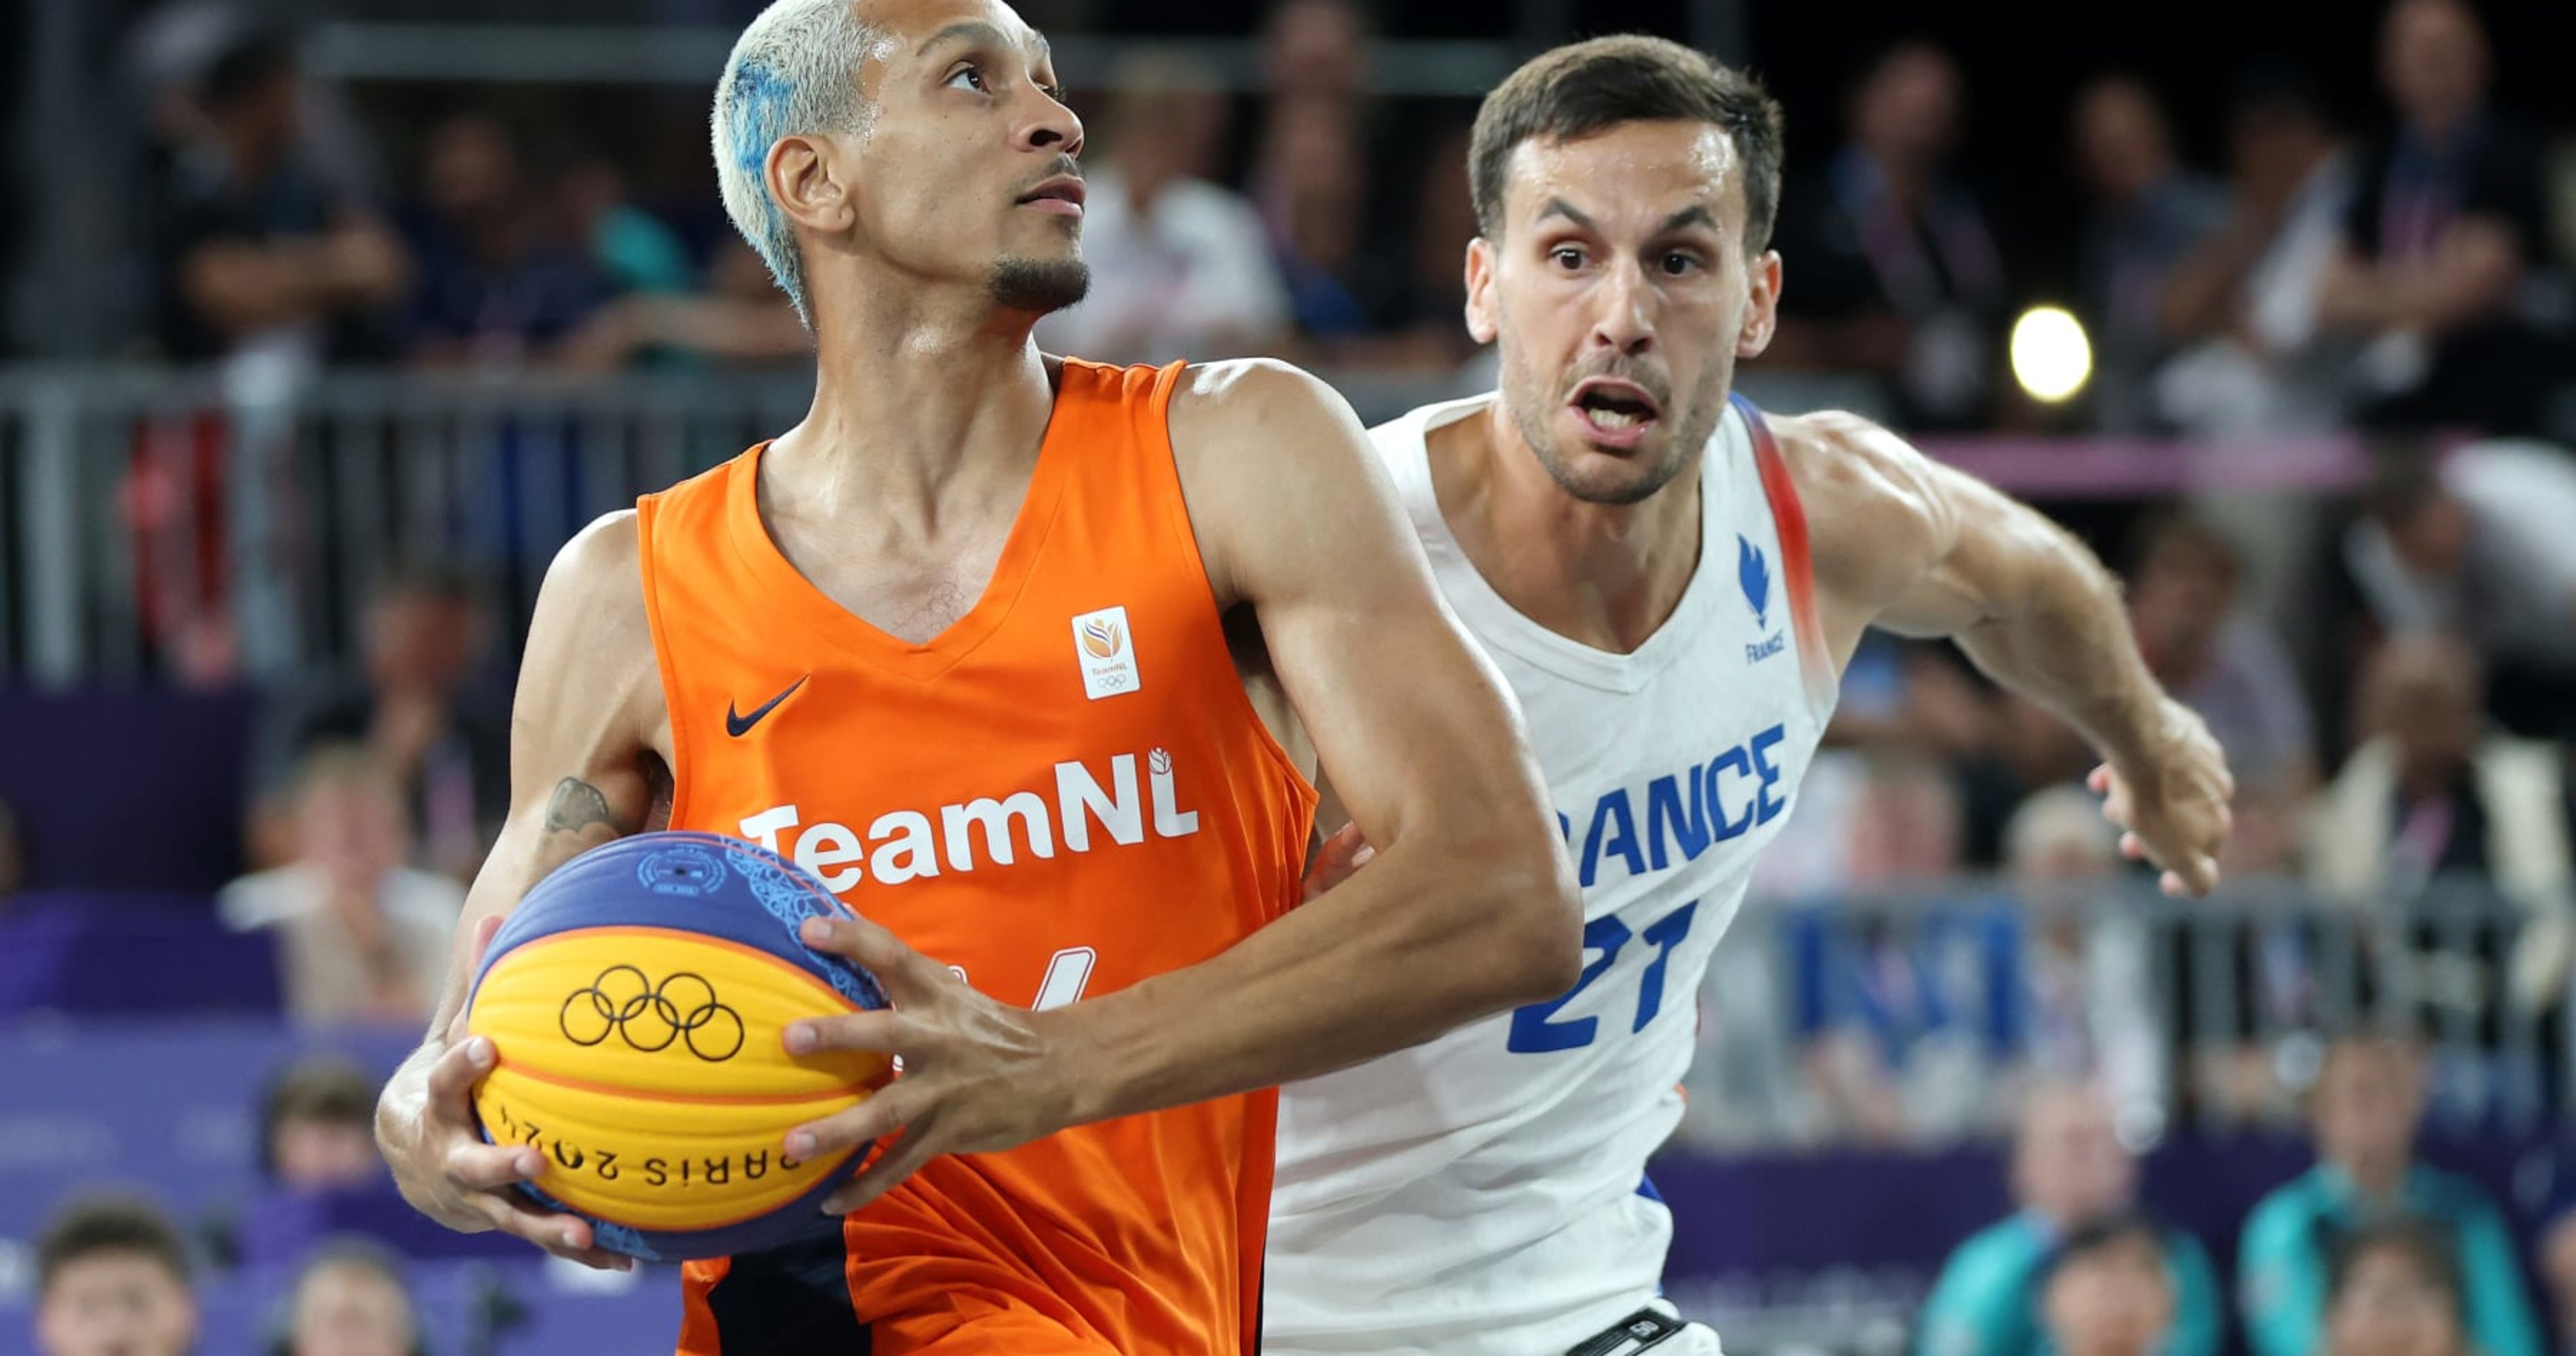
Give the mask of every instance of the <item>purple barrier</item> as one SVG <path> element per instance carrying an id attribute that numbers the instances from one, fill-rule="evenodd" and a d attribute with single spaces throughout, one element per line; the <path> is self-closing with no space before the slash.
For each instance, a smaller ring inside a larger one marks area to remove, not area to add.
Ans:
<path id="1" fill-rule="evenodd" d="M 235 1240 L 243 1267 L 290 1265 L 328 1237 L 361 1234 L 403 1255 L 417 1260 L 478 1258 L 499 1262 L 526 1262 L 541 1256 L 530 1243 L 497 1231 L 470 1234 L 453 1231 L 415 1210 L 388 1180 L 378 1188 L 321 1194 L 263 1191 L 237 1221 Z"/>
<path id="2" fill-rule="evenodd" d="M 57 1208 L 73 1197 L 114 1186 L 139 1191 L 193 1223 L 216 1211 L 235 1214 L 257 1193 L 257 1104 L 269 1079 L 298 1053 L 326 1049 L 344 1053 L 379 1073 L 389 1072 L 418 1039 L 414 1031 L 326 1037 L 293 1034 L 272 1021 L 206 1018 L 176 1029 L 162 1023 L 66 1024 L 36 1020 L 0 1027 L 0 1240 L 30 1240 Z"/>
<path id="3" fill-rule="evenodd" d="M 204 897 L 142 892 L 67 890 L 19 897 L 0 917 L 0 1016 L 44 1009 L 82 1017 L 229 1012 L 274 1015 L 281 1007 L 278 966 L 271 936 L 228 932 L 215 920 L 212 902 Z"/>
<path id="4" fill-rule="evenodd" d="M 99 888 L 211 891 L 239 873 L 246 757 L 258 699 L 248 693 L 206 694 L 136 690 L 62 694 L 0 691 L 0 796 L 15 809 L 31 849 L 32 887 L 81 886 Z"/>

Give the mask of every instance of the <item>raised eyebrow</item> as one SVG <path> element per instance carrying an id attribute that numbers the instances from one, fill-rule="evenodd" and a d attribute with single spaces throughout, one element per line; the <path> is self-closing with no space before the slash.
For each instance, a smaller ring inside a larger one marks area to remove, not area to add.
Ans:
<path id="1" fill-rule="evenodd" d="M 1561 198 L 1551 197 L 1539 214 L 1539 219 L 1544 220 L 1550 217 L 1561 216 L 1583 230 L 1596 232 L 1600 229 L 1594 220 Z"/>
<path id="2" fill-rule="evenodd" d="M 969 40 L 995 46 L 1010 46 L 1006 36 L 997 26 L 981 20 L 966 20 L 953 23 L 935 32 L 916 48 L 916 55 L 922 55 L 945 43 L 962 40 Z"/>
<path id="3" fill-rule="evenodd" d="M 1704 205 L 1695 205 L 1676 212 L 1667 218 L 1660 226 L 1658 234 L 1670 234 L 1694 225 L 1705 226 L 1714 231 L 1721 229 L 1712 212 Z"/>

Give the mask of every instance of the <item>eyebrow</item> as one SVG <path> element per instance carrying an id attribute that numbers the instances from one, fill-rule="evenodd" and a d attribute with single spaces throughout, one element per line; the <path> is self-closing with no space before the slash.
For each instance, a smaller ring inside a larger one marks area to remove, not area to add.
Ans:
<path id="1" fill-rule="evenodd" d="M 1560 216 L 1568 220 L 1581 229 L 1597 232 L 1599 228 L 1594 220 L 1561 198 L 1551 197 L 1538 216 L 1541 221 L 1553 216 Z"/>
<path id="2" fill-rule="evenodd" d="M 1695 205 L 1672 214 L 1664 221 L 1657 234 L 1668 234 L 1693 225 L 1704 225 L 1714 230 L 1718 228 L 1718 223 L 1705 205 Z"/>
<path id="3" fill-rule="evenodd" d="M 1662 222 L 1655 234 L 1666 235 L 1694 225 L 1706 226 L 1713 230 L 1719 228 L 1716 220 L 1706 205 L 1695 205 L 1676 212 Z M 1551 217 L 1562 217 L 1584 230 L 1598 232 L 1599 227 L 1593 219 L 1561 198 L 1551 197 L 1538 216 L 1541 221 Z"/>
<path id="4" fill-rule="evenodd" d="M 1003 31 L 991 23 L 979 20 L 967 20 L 951 24 L 934 33 L 916 48 L 916 55 L 921 55 L 946 42 L 968 40 L 999 48 L 1009 48 L 1015 45 Z M 1043 34 L 1031 34 L 1037 41 L 1037 64 L 1051 64 L 1051 45 Z"/>

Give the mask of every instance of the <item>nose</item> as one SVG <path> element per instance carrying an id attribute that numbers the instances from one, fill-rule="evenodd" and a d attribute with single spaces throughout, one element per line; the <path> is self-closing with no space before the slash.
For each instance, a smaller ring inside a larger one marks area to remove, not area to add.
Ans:
<path id="1" fill-rule="evenodd" d="M 1068 156 L 1079 157 L 1084 143 L 1084 130 L 1080 119 L 1063 102 L 1032 84 L 1037 100 L 1034 116 L 1022 128 L 1020 140 L 1024 149 L 1059 153 Z"/>
<path id="2" fill-rule="evenodd" d="M 1638 267 L 1620 267 L 1612 270 L 1597 294 L 1589 344 L 1596 349 L 1606 349 L 1625 357 L 1642 356 L 1653 349 L 1655 290 Z"/>

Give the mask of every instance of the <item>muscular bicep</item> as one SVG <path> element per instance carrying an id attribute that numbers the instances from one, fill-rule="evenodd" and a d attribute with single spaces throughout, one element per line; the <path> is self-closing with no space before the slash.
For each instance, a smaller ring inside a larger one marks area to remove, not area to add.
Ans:
<path id="1" fill-rule="evenodd" d="M 1513 802 L 1470 808 L 1507 824 L 1547 822 L 1518 712 L 1495 672 L 1443 602 L 1394 490 L 1354 415 L 1321 384 L 1292 370 L 1262 365 L 1247 375 L 1270 389 L 1231 396 L 1233 411 L 1209 431 L 1217 439 L 1257 435 L 1263 449 L 1207 466 L 1193 490 L 1194 518 L 1203 511 L 1221 535 L 1222 590 L 1251 603 L 1278 679 L 1311 740 L 1338 807 L 1381 848 L 1397 842 L 1420 817 L 1456 808 L 1442 798 L 1503 797 Z"/>
<path id="2" fill-rule="evenodd" d="M 620 514 L 600 521 L 565 548 L 544 582 L 525 648 L 514 707 L 510 754 L 511 802 L 502 830 L 469 893 L 433 1031 L 442 1028 L 461 1004 L 470 978 L 475 924 L 485 917 L 506 915 L 544 875 L 587 848 L 652 827 L 666 811 L 668 789 L 658 679 L 643 611 L 632 515 Z"/>

